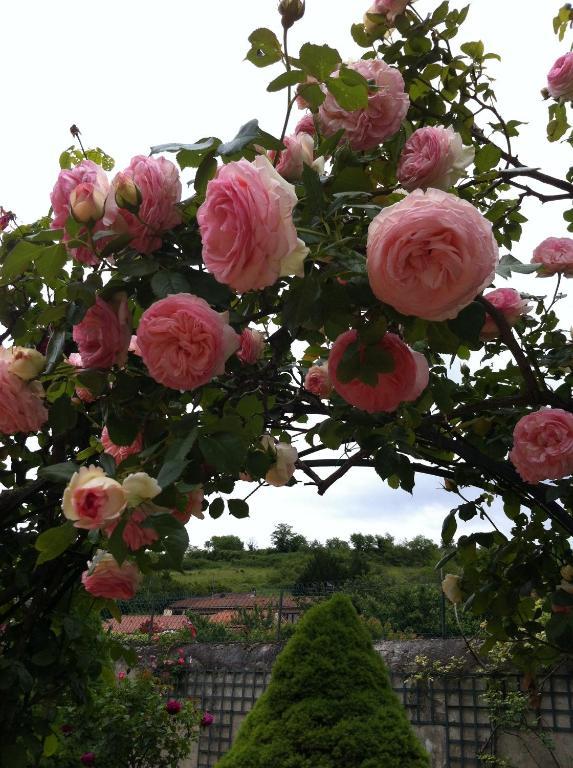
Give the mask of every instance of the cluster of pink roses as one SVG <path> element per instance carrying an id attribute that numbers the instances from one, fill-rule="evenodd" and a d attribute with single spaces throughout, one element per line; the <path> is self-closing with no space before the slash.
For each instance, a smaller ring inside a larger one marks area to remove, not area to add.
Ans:
<path id="1" fill-rule="evenodd" d="M 106 236 L 94 242 L 93 235 L 108 231 L 112 234 L 127 233 L 131 238 L 131 246 L 137 251 L 147 254 L 157 249 L 162 243 L 161 235 L 181 222 L 181 215 L 177 207 L 181 194 L 181 184 L 176 166 L 167 159 L 142 156 L 135 156 L 125 170 L 117 174 L 111 184 L 102 168 L 87 158 L 73 168 L 62 170 L 51 194 L 51 201 L 54 215 L 52 228 L 65 228 L 70 215 L 81 225 L 78 234 L 72 238 L 67 231 L 64 237 L 65 242 L 81 240 L 86 244 L 69 248 L 73 257 L 88 265 L 98 265 L 100 258 L 100 245 L 106 241 Z"/>
<path id="2" fill-rule="evenodd" d="M 0 432 L 6 435 L 13 435 L 21 432 L 26 433 L 37 432 L 47 420 L 48 414 L 43 402 L 44 392 L 42 385 L 36 378 L 44 368 L 45 360 L 41 353 L 34 349 L 15 347 L 8 349 L 0 347 L 0 386 L 3 394 L 0 400 Z"/>

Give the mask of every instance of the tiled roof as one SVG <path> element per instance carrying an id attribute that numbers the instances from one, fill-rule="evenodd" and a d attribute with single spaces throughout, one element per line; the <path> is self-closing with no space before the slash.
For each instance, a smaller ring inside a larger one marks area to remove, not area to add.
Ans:
<path id="1" fill-rule="evenodd" d="M 123 615 L 120 623 L 115 619 L 110 619 L 103 622 L 104 630 L 110 630 L 115 633 L 126 634 L 131 634 L 141 631 L 141 625 L 150 621 L 153 617 L 153 625 L 155 633 L 167 630 L 179 630 L 188 625 L 188 619 L 182 615 L 160 616 L 140 615 Z"/>
<path id="2" fill-rule="evenodd" d="M 208 620 L 213 623 L 218 624 L 232 625 L 236 625 L 240 623 L 239 617 L 238 617 L 236 612 L 231 610 L 226 610 L 211 614 L 207 616 Z"/>
<path id="3" fill-rule="evenodd" d="M 279 601 L 279 596 L 259 596 L 248 593 L 221 593 L 213 596 L 191 597 L 176 601 L 169 605 L 170 609 L 184 609 L 201 613 L 215 613 L 221 611 L 237 609 L 253 609 L 257 607 L 264 609 L 269 608 L 278 609 Z M 291 597 L 284 596 L 283 601 L 283 610 L 295 611 L 300 609 L 299 604 Z"/>

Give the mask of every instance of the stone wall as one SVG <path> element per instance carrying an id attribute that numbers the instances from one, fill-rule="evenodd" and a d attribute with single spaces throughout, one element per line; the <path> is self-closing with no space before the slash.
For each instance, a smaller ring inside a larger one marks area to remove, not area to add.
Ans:
<path id="1" fill-rule="evenodd" d="M 460 639 L 433 640 L 383 641 L 375 645 L 389 668 L 393 687 L 404 705 L 417 734 L 431 756 L 432 768 L 483 768 L 476 753 L 485 748 L 486 753 L 507 757 L 513 765 L 523 768 L 573 768 L 573 669 L 563 668 L 546 682 L 540 708 L 542 721 L 554 744 L 550 752 L 538 738 L 516 734 L 493 734 L 487 708 L 482 698 L 488 682 Z M 202 731 L 193 756 L 182 768 L 213 768 L 219 757 L 229 749 L 242 722 L 269 682 L 273 662 L 282 646 L 265 644 L 249 645 L 240 644 L 224 645 L 195 644 L 186 649 L 192 660 L 184 692 L 214 714 L 216 719 L 211 727 Z M 415 657 L 419 655 L 446 663 L 454 657 L 463 657 L 462 674 L 456 677 L 439 677 L 428 683 L 407 683 L 406 678 L 416 667 Z M 517 675 L 508 673 L 503 679 L 506 686 L 515 688 L 520 683 Z"/>

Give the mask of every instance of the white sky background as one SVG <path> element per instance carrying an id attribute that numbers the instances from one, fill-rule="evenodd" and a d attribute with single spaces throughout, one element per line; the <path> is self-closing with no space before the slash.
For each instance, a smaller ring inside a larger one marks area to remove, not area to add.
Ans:
<path id="1" fill-rule="evenodd" d="M 3 35 L 0 62 L 3 79 L 3 113 L 1 125 L 0 205 L 15 212 L 21 221 L 32 221 L 49 210 L 49 193 L 57 177 L 59 153 L 73 143 L 68 126 L 78 124 L 85 146 L 100 146 L 116 159 L 116 171 L 125 167 L 134 154 L 147 154 L 151 145 L 175 141 L 192 142 L 210 134 L 229 141 L 245 121 L 257 116 L 264 130 L 280 135 L 287 95 L 266 93 L 266 84 L 281 71 L 278 65 L 260 71 L 244 59 L 250 31 L 267 25 L 281 36 L 276 0 L 220 0 L 215 4 L 198 0 L 99 0 L 98 4 L 66 0 L 12 0 L 3 7 Z M 193 521 L 189 527 L 192 543 L 200 545 L 213 535 L 233 533 L 266 547 L 276 522 L 287 522 L 309 539 L 346 538 L 353 532 L 390 533 L 400 538 L 422 534 L 438 540 L 444 513 L 458 501 L 441 489 L 439 479 L 420 477 L 413 496 L 387 488 L 371 470 L 356 470 L 321 497 L 303 485 L 287 489 L 264 488 L 251 497 L 251 519 L 238 521 L 225 514 L 220 520 Z M 547 172 L 562 177 L 573 161 L 569 145 L 549 145 L 546 140 L 547 105 L 539 95 L 550 66 L 557 57 L 570 48 L 571 34 L 560 44 L 552 32 L 551 21 L 562 2 L 549 0 L 529 6 L 521 0 L 471 0 L 470 14 L 458 41 L 483 39 L 487 50 L 501 54 L 502 62 L 489 64 L 497 79 L 498 106 L 504 118 L 528 121 L 515 145 L 524 165 L 540 166 Z M 339 49 L 343 59 L 360 58 L 361 52 L 349 35 L 350 25 L 360 20 L 370 0 L 307 0 L 306 16 L 289 33 L 289 51 L 294 56 L 303 42 L 327 43 Z M 567 236 L 560 202 L 543 207 L 533 202 L 524 212 L 532 216 L 513 255 L 528 262 L 533 248 L 546 236 Z M 553 291 L 555 281 L 524 278 L 510 282 L 516 287 L 537 294 Z M 422 15 L 437 6 L 440 0 L 419 0 L 417 8 Z M 236 495 L 245 495 L 253 487 L 240 483 Z M 560 313 L 573 317 L 567 298 Z M 451 7 L 460 7 L 468 1 L 452 2 Z M 295 109 L 291 129 L 300 116 Z M 497 286 L 509 284 L 497 278 Z"/>

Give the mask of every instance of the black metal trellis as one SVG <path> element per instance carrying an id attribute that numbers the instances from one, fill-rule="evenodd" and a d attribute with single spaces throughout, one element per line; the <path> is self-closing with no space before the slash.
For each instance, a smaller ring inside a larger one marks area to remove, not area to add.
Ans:
<path id="1" fill-rule="evenodd" d="M 428 682 L 405 682 L 403 676 L 392 674 L 392 685 L 403 704 L 414 727 L 421 729 L 428 727 L 443 728 L 444 761 L 447 768 L 480 768 L 479 752 L 486 746 L 492 754 L 495 747 L 487 706 L 482 696 L 486 689 L 487 676 L 479 674 L 469 674 L 459 678 L 437 678 Z M 192 668 L 187 677 L 187 694 L 198 701 L 201 706 L 215 715 L 215 723 L 200 732 L 195 768 L 213 768 L 222 755 L 228 751 L 242 721 L 268 685 L 271 675 L 269 666 L 236 670 L 221 668 L 205 670 Z M 573 677 L 556 674 L 548 679 L 543 694 L 540 711 L 543 725 L 550 731 L 573 733 Z M 519 679 L 518 675 L 509 675 L 504 679 L 510 688 L 518 690 Z"/>

